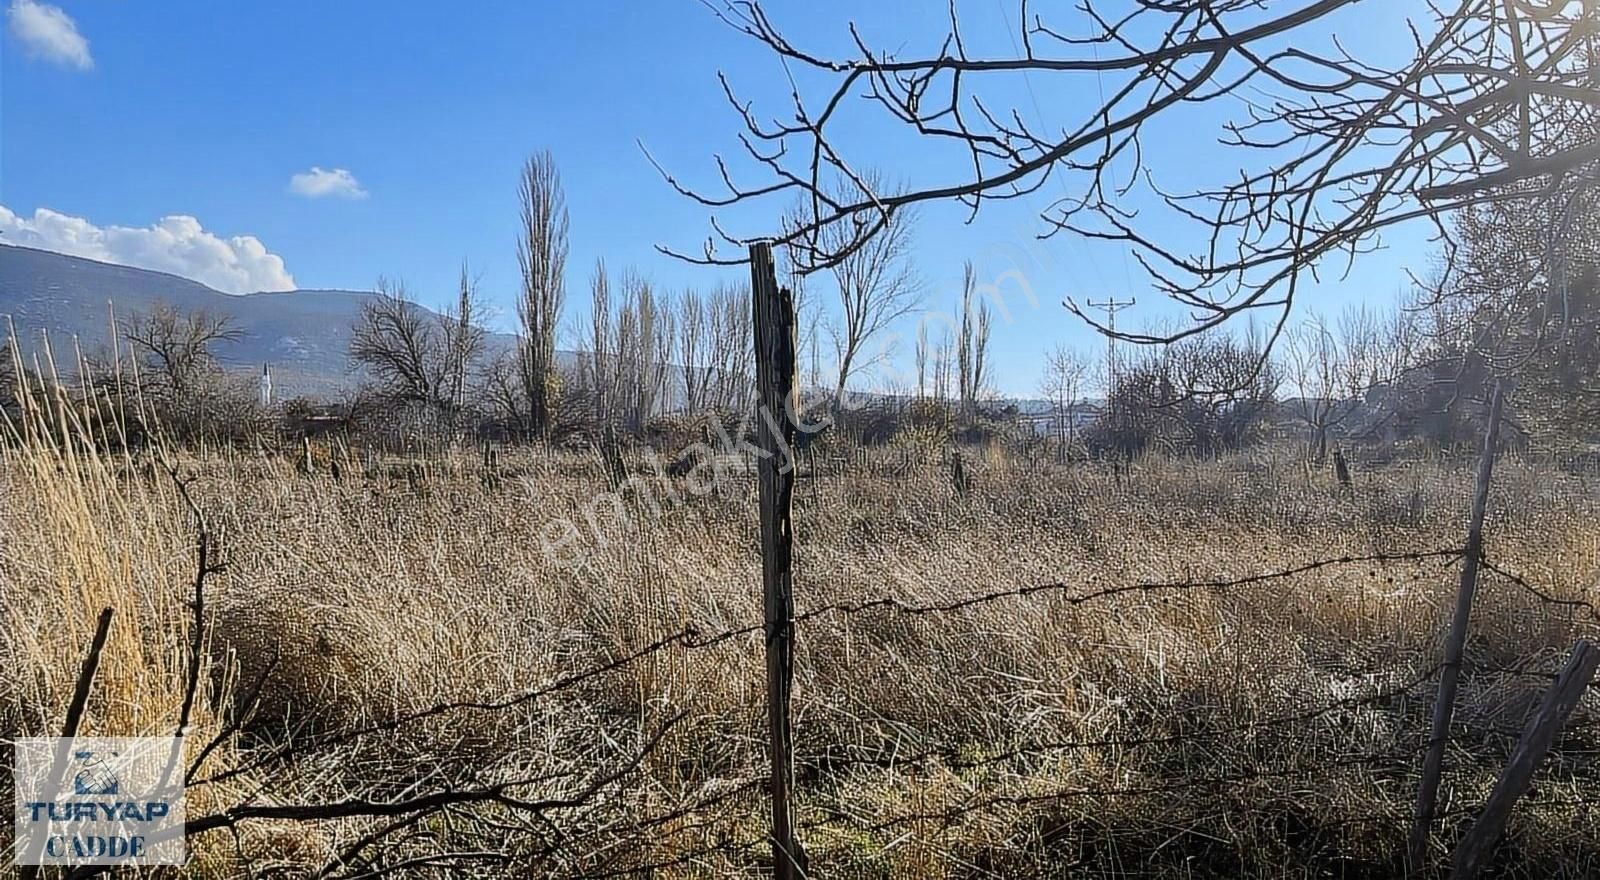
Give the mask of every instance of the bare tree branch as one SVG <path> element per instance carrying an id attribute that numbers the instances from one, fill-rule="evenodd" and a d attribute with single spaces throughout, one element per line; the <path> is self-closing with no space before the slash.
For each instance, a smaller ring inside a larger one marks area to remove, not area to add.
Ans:
<path id="1" fill-rule="evenodd" d="M 1254 309 L 1289 310 L 1302 277 L 1335 255 L 1347 263 L 1377 246 L 1377 235 L 1390 226 L 1507 198 L 1508 189 L 1533 186 L 1555 191 L 1600 163 L 1594 139 L 1574 137 L 1600 109 L 1592 63 L 1597 56 L 1594 0 L 1464 0 L 1428 5 L 1410 20 L 1412 51 L 1388 58 L 1348 52 L 1337 31 L 1361 25 L 1357 0 L 1303 0 L 1268 5 L 1255 0 L 1083 0 L 1072 28 L 1021 9 L 1024 40 L 1016 54 L 975 55 L 952 5 L 948 36 L 930 53 L 884 51 L 851 28 L 854 55 L 828 57 L 793 43 L 756 0 L 708 0 L 718 18 L 793 68 L 787 121 L 766 123 L 725 84 L 725 93 L 743 126 L 738 136 L 751 175 L 717 158 L 720 192 L 668 182 L 710 209 L 799 198 L 807 211 L 777 227 L 732 233 L 713 215 L 713 237 L 702 256 L 662 249 L 699 263 L 733 263 L 743 258 L 717 249 L 765 237 L 792 249 L 801 272 L 831 269 L 890 229 L 896 215 L 917 204 L 951 199 L 976 212 L 984 199 L 1018 198 L 1057 176 L 1069 192 L 1044 211 L 1049 231 L 1119 243 L 1131 251 L 1147 282 L 1193 314 L 1190 322 L 1156 336 L 1119 330 L 1118 337 L 1145 343 L 1180 340 Z M 1208 107 L 1237 166 L 1202 170 L 1202 182 L 1177 192 L 1162 188 L 1153 172 L 1112 180 L 1113 159 L 1142 152 L 1142 140 L 1196 105 Z M 858 171 L 868 159 L 845 145 L 840 131 L 885 123 L 908 130 L 934 150 L 953 147 L 966 159 L 964 176 L 915 180 L 905 190 L 885 191 Z M 1029 74 L 1065 95 L 1088 76 L 1104 97 L 1100 103 L 1073 110 L 1064 129 L 1002 106 Z M 815 93 L 792 83 L 822 84 Z"/>

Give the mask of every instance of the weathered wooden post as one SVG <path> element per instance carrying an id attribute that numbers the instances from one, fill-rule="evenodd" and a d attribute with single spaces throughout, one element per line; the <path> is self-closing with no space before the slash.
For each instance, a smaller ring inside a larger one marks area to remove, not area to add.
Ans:
<path id="1" fill-rule="evenodd" d="M 601 449 L 601 454 L 607 473 L 607 478 L 613 492 L 619 492 L 626 483 L 628 478 L 627 468 L 621 453 L 621 444 L 614 425 L 608 423 L 604 430 Z"/>
<path id="2" fill-rule="evenodd" d="M 798 412 L 795 383 L 795 317 L 791 292 L 777 286 L 770 242 L 760 242 L 749 246 L 759 410 L 757 421 L 761 456 L 757 463 L 764 586 L 763 592 L 771 779 L 774 878 L 793 880 L 806 876 L 806 858 L 793 829 L 792 801 L 793 771 L 790 706 L 793 672 L 794 614 L 791 571 L 793 536 L 791 519 L 793 480 L 794 417 Z"/>
<path id="3" fill-rule="evenodd" d="M 1348 490 L 1352 487 L 1352 479 L 1347 460 L 1341 449 L 1335 449 L 1333 453 L 1333 463 L 1336 477 L 1340 485 Z"/>
<path id="4" fill-rule="evenodd" d="M 1528 788 L 1533 774 L 1551 746 L 1558 732 L 1589 686 L 1600 663 L 1600 652 L 1592 642 L 1580 639 L 1574 646 L 1566 665 L 1546 693 L 1537 712 L 1529 720 L 1514 752 L 1479 816 L 1458 845 L 1454 858 L 1453 877 L 1457 880 L 1472 880 L 1487 860 L 1491 850 L 1504 828 L 1514 804 Z"/>
<path id="5" fill-rule="evenodd" d="M 1456 606 L 1446 642 L 1438 692 L 1436 696 L 1429 741 L 1416 803 L 1414 823 L 1407 852 L 1407 862 L 1411 875 L 1420 874 L 1424 869 L 1435 811 L 1443 759 L 1448 739 L 1467 633 L 1476 587 L 1483 542 L 1483 527 L 1496 453 L 1498 424 L 1501 416 L 1504 392 L 1503 385 L 1497 382 L 1492 395 L 1470 522 Z"/>
<path id="6" fill-rule="evenodd" d="M 351 453 L 343 433 L 333 434 L 333 448 L 330 454 L 330 473 L 336 482 L 342 482 L 342 477 L 344 470 L 352 466 Z"/>

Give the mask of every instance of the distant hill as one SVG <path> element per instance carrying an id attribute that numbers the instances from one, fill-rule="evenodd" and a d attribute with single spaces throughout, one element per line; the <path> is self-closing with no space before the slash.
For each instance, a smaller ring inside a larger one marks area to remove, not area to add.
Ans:
<path id="1" fill-rule="evenodd" d="M 35 350 L 46 332 L 58 356 L 70 350 L 74 336 L 85 353 L 109 351 L 111 336 L 108 302 L 121 320 L 133 312 L 147 312 L 160 300 L 186 311 L 203 308 L 212 313 L 230 316 L 244 335 L 239 341 L 219 345 L 215 353 L 228 369 L 255 371 L 264 363 L 272 364 L 275 387 L 283 394 L 330 395 L 355 384 L 359 377 L 348 359 L 348 344 L 363 301 L 372 293 L 335 290 L 303 290 L 231 295 L 179 276 L 21 247 L 0 245 L 0 336 L 4 335 L 3 321 L 8 315 L 26 352 Z M 491 334 L 491 345 L 510 346 L 515 339 L 507 334 Z"/>
<path id="2" fill-rule="evenodd" d="M 243 338 L 219 345 L 214 353 L 229 370 L 255 373 L 265 364 L 271 364 L 275 389 L 280 397 L 303 395 L 330 397 L 358 384 L 360 375 L 348 358 L 348 344 L 363 300 L 374 295 L 370 292 L 315 289 L 230 295 L 192 280 L 161 272 L 113 264 L 24 247 L 0 245 L 0 341 L 4 341 L 8 316 L 14 324 L 25 355 L 35 352 L 47 334 L 63 368 L 70 364 L 73 338 L 87 355 L 111 350 L 110 306 L 121 321 L 136 312 L 148 312 L 161 300 L 187 312 L 199 309 L 230 317 Z M 1020 412 L 1033 416 L 1050 408 L 1044 400 L 1018 400 Z M 490 350 L 506 350 L 516 343 L 510 334 L 490 333 Z M 676 365 L 665 405 L 670 408 L 682 400 Z M 558 363 L 569 368 L 577 364 L 576 352 L 557 352 Z"/>

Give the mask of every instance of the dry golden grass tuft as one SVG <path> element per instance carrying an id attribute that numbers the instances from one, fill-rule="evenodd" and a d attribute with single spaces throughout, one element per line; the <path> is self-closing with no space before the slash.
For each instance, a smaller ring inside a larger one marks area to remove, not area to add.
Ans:
<path id="1" fill-rule="evenodd" d="M 795 711 L 803 832 L 821 877 L 1389 876 L 1405 835 L 1442 627 L 1458 577 L 1452 559 L 1435 556 L 1331 565 L 1249 584 L 1201 586 L 1320 560 L 1444 550 L 1461 544 L 1471 479 L 1469 462 L 1399 463 L 1359 474 L 1352 492 L 1272 451 L 1217 462 L 1142 461 L 1125 477 L 1085 466 L 1056 467 L 998 450 L 966 457 L 973 489 L 960 498 L 938 458 L 892 451 L 802 478 L 797 495 L 799 611 L 885 598 L 919 608 L 1037 584 L 1053 588 L 926 614 L 883 606 L 804 617 L 800 627 Z M 699 645 L 699 640 L 760 622 L 753 483 L 732 466 L 719 490 L 655 510 L 638 493 L 612 508 L 605 471 L 591 456 L 534 450 L 504 455 L 500 480 L 481 480 L 475 455 L 303 474 L 291 456 L 169 454 L 213 528 L 228 568 L 210 580 L 206 684 L 193 724 L 196 743 L 243 722 L 198 775 L 224 778 L 191 789 L 191 816 L 241 803 L 321 803 L 353 797 L 381 800 L 530 776 L 527 798 L 568 796 L 629 760 L 649 733 L 682 716 L 640 766 L 578 807 L 535 817 L 486 806 L 435 815 L 341 864 L 336 856 L 386 820 L 243 822 L 242 846 L 225 830 L 196 837 L 194 875 L 233 876 L 270 867 L 340 876 L 431 852 L 475 852 L 472 871 L 573 877 L 657 868 L 656 876 L 753 876 L 762 864 L 763 678 L 759 632 Z M 3 453 L 0 520 L 0 725 L 8 738 L 57 729 L 97 610 L 118 609 L 85 730 L 90 733 L 167 733 L 177 718 L 191 629 L 194 523 L 165 472 L 134 458 L 36 439 Z M 1485 792 L 1544 680 L 1515 670 L 1548 671 L 1594 622 L 1580 609 L 1552 605 L 1495 576 L 1481 593 L 1448 788 L 1447 842 Z M 1494 494 L 1489 556 L 1556 597 L 1593 600 L 1600 555 L 1594 477 L 1508 460 Z M 1583 794 L 1595 771 L 1565 758 L 1553 764 L 1514 824 L 1501 862 L 1507 876 L 1582 876 L 1600 861 L 1600 840 Z M 496 709 L 462 708 L 399 722 L 443 702 L 501 700 L 609 664 L 686 630 L 695 635 L 539 697 Z M 542 543 L 563 518 L 580 530 L 576 565 L 550 559 Z M 1565 745 L 1571 755 L 1591 743 L 1596 707 L 1585 701 Z M 1077 597 L 1140 582 L 1196 585 Z"/>

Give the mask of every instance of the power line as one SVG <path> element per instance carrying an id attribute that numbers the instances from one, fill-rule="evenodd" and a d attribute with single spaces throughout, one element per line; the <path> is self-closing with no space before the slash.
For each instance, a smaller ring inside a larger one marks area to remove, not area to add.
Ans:
<path id="1" fill-rule="evenodd" d="M 1106 323 L 1107 333 L 1107 370 L 1106 375 L 1108 400 L 1115 387 L 1116 373 L 1116 313 L 1137 303 L 1131 296 L 1128 300 L 1120 301 L 1113 298 L 1101 301 L 1087 300 L 1087 306 L 1104 311 L 1107 317 Z"/>
<path id="2" fill-rule="evenodd" d="M 1017 38 L 1017 34 L 1012 28 L 1009 16 L 1001 0 L 996 0 L 996 7 L 1016 56 L 1020 58 L 1025 56 Z M 1029 70 L 1025 66 L 1021 68 L 1022 79 L 1039 123 L 1044 125 L 1044 116 L 1040 102 L 1032 84 Z M 1089 247 L 1081 242 L 1077 242 L 1086 258 L 1084 261 L 1102 285 L 1104 281 L 1100 266 Z M 1065 201 L 1071 201 L 1072 195 L 1064 178 L 1056 175 Z M 1067 274 L 1073 274 L 1070 261 L 1062 267 Z M 1027 24 L 1026 19 L 1018 21 L 1020 28 L 1026 32 Z M 1045 216 L 1045 211 L 1036 211 L 1041 218 Z M 1047 168 L 1044 173 L 1049 176 L 1053 171 Z M 1069 240 L 1065 246 L 1070 247 L 1073 242 Z M 1031 196 L 1027 201 L 1032 202 Z"/>

